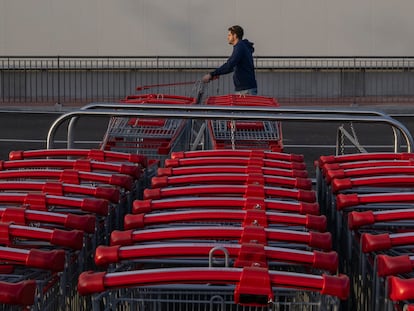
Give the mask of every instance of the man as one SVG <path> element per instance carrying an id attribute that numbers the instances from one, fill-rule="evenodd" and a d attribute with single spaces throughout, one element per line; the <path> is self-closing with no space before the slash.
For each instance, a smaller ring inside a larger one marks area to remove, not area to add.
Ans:
<path id="1" fill-rule="evenodd" d="M 215 70 L 203 76 L 202 81 L 206 83 L 217 78 L 221 75 L 227 74 L 234 71 L 233 79 L 235 88 L 236 94 L 247 95 L 257 95 L 257 84 L 255 76 L 254 67 L 253 55 L 254 50 L 253 43 L 243 38 L 244 32 L 241 26 L 236 25 L 228 28 L 228 43 L 233 46 L 233 53 L 224 64 Z"/>

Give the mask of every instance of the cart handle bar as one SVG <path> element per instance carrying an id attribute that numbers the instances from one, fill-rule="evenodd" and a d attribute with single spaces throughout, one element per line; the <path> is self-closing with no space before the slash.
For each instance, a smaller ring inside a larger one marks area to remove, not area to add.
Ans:
<path id="1" fill-rule="evenodd" d="M 255 301 L 255 298 L 259 298 L 255 306 L 267 304 L 273 300 L 272 286 L 276 287 L 293 288 L 317 291 L 322 294 L 335 296 L 341 299 L 346 299 L 349 295 L 349 288 L 350 284 L 348 276 L 344 275 L 333 276 L 324 274 L 320 275 L 306 274 L 276 271 L 270 271 L 266 268 L 246 267 L 242 269 L 238 268 L 173 268 L 120 272 L 116 273 L 96 272 L 84 272 L 80 275 L 78 283 L 78 291 L 81 295 L 85 295 L 102 292 L 108 289 L 123 287 L 144 286 L 168 284 L 204 284 L 208 283 L 221 284 L 236 284 L 235 295 L 235 302 L 243 304 L 243 298 L 249 301 Z M 261 299 L 264 295 L 267 299 L 265 300 Z"/>
<path id="2" fill-rule="evenodd" d="M 161 87 L 175 86 L 186 85 L 194 84 L 199 81 L 188 81 L 188 82 L 170 83 L 164 84 L 160 84 L 148 85 L 140 86 L 136 87 L 136 90 L 139 91 L 147 90 L 152 88 Z"/>

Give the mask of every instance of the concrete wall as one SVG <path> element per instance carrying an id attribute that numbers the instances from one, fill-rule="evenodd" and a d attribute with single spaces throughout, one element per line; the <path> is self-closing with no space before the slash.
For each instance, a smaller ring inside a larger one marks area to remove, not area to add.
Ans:
<path id="1" fill-rule="evenodd" d="M 255 1 L 237 0 L 73 0 L 0 0 L 0 55 L 80 55 L 91 56 L 114 55 L 134 55 L 138 56 L 157 55 L 187 56 L 208 55 L 227 55 L 231 50 L 226 41 L 227 27 L 234 24 L 241 24 L 246 29 L 246 37 L 255 42 L 257 55 L 262 56 L 296 55 L 345 56 L 414 56 L 414 42 L 412 38 L 414 2 L 410 0 L 262 0 Z"/>
<path id="2" fill-rule="evenodd" d="M 42 71 L 6 71 L 0 74 L 0 102 L 19 102 L 34 103 L 38 102 L 65 103 L 101 101 L 116 101 L 130 94 L 136 94 L 135 86 L 176 83 L 187 81 L 193 81 L 201 77 L 204 72 L 195 70 L 187 71 L 175 71 L 167 72 L 163 71 L 129 70 L 111 71 Z M 330 71 L 326 72 L 312 71 L 273 71 L 259 70 L 257 74 L 259 89 L 259 95 L 276 97 L 282 102 L 288 101 L 309 103 L 332 102 L 351 102 L 363 99 L 371 103 L 413 101 L 414 95 L 414 82 L 413 73 L 401 71 L 388 73 L 356 71 Z M 206 93 L 210 96 L 228 94 L 234 92 L 231 75 L 227 75 L 207 85 Z M 180 85 L 156 88 L 152 88 L 147 92 L 195 96 L 195 90 L 193 85 Z"/>

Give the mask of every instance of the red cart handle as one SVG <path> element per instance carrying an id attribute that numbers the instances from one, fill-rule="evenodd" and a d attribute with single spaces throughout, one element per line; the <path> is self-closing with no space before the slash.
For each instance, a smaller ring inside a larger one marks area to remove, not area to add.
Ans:
<path id="1" fill-rule="evenodd" d="M 117 186 L 131 191 L 133 181 L 131 176 L 119 174 L 106 174 L 91 172 L 86 172 L 68 169 L 64 170 L 54 169 L 35 169 L 37 170 L 29 169 L 22 169 L 20 170 L 14 170 L 0 171 L 0 179 L 46 179 L 52 179 L 70 184 L 80 184 L 85 181 L 88 182 L 101 183 L 106 185 Z"/>
<path id="2" fill-rule="evenodd" d="M 396 233 L 392 234 L 388 233 L 379 234 L 363 233 L 361 236 L 361 246 L 364 253 L 384 250 L 388 250 L 394 247 L 398 246 L 409 245 L 414 243 L 414 232 L 408 232 L 404 233 Z"/>
<path id="3" fill-rule="evenodd" d="M 377 271 L 378 275 L 382 277 L 392 275 L 403 274 L 412 272 L 414 268 L 414 256 L 405 255 L 397 256 L 393 256 L 378 254 L 376 257 L 377 267 Z"/>
<path id="4" fill-rule="evenodd" d="M 89 214 L 80 215 L 65 213 L 58 213 L 43 211 L 32 210 L 23 208 L 18 208 L 8 207 L 6 208 L 0 208 L 0 220 L 3 222 L 13 222 L 17 224 L 27 225 L 29 223 L 38 222 L 42 223 L 57 224 L 69 229 L 76 229 L 84 231 L 88 233 L 95 233 L 96 216 Z"/>
<path id="5" fill-rule="evenodd" d="M 270 168 L 255 166 L 233 166 L 229 165 L 225 166 L 212 166 L 207 165 L 203 166 L 199 166 L 177 167 L 158 168 L 157 173 L 158 176 L 177 176 L 181 175 L 202 174 L 210 173 L 211 174 L 225 173 L 236 174 L 250 174 L 254 173 L 266 175 L 270 175 L 286 177 L 290 177 L 297 178 L 295 177 L 307 178 L 308 174 L 306 170 L 294 170 L 275 168 Z"/>
<path id="6" fill-rule="evenodd" d="M 234 157 L 197 157 L 193 158 L 173 159 L 165 159 L 165 167 L 195 166 L 204 165 L 240 165 L 244 166 L 253 165 L 261 167 L 265 167 L 286 169 L 290 169 L 301 170 L 306 169 L 305 163 L 301 162 L 292 162 L 277 160 L 258 158 Z"/>
<path id="7" fill-rule="evenodd" d="M 171 257 L 175 258 L 180 257 L 192 257 L 197 256 L 204 257 L 208 257 L 218 244 L 212 243 L 156 243 L 158 244 L 122 246 L 118 245 L 108 246 L 101 245 L 97 247 L 95 254 L 95 263 L 99 266 L 104 266 L 130 260 Z M 264 261 L 275 261 L 288 263 L 301 264 L 313 267 L 313 268 L 326 270 L 332 273 L 336 273 L 338 266 L 338 257 L 337 253 L 333 251 L 327 252 L 298 250 L 287 248 L 263 246 L 263 258 L 258 258 L 261 256 L 253 256 L 250 252 L 248 260 L 243 261 L 244 254 L 249 250 L 253 249 L 257 250 L 257 244 L 245 244 L 241 245 L 235 244 L 220 244 L 220 248 L 224 248 L 229 257 L 237 260 L 234 267 L 244 267 L 246 263 L 251 266 L 257 259 Z M 216 256 L 223 256 L 222 252 L 217 252 Z"/>
<path id="8" fill-rule="evenodd" d="M 304 214 L 319 215 L 320 212 L 318 203 L 296 202 L 294 201 L 253 198 L 223 197 L 202 197 L 198 198 L 190 197 L 182 197 L 184 198 L 179 198 L 156 200 L 134 200 L 132 210 L 133 214 L 146 213 L 157 210 L 178 209 L 194 208 L 213 209 L 243 209 L 247 210 L 251 209 L 284 211 L 293 212 Z"/>
<path id="9" fill-rule="evenodd" d="M 394 210 L 376 211 L 362 211 L 364 212 L 353 211 L 348 214 L 348 225 L 351 230 L 357 229 L 362 226 L 371 225 L 380 222 L 386 222 L 402 220 L 414 220 L 414 209 L 392 209 Z"/>
<path id="10" fill-rule="evenodd" d="M 184 96 L 180 95 L 164 94 L 159 94 L 154 93 L 150 94 L 139 94 L 129 95 L 125 98 L 128 99 L 175 99 L 183 101 L 194 101 L 194 98 L 192 97 Z M 144 86 L 144 88 L 149 88 L 149 86 Z M 156 85 L 159 86 L 161 85 Z"/>
<path id="11" fill-rule="evenodd" d="M 0 191 L 24 191 L 28 192 L 33 191 L 41 192 L 47 194 L 62 196 L 70 194 L 82 195 L 105 199 L 115 203 L 119 202 L 119 190 L 114 188 L 104 187 L 98 187 L 79 185 L 67 184 L 59 182 L 44 182 L 22 181 L 10 181 L 4 182 L 0 181 Z"/>
<path id="12" fill-rule="evenodd" d="M 144 189 L 144 199 L 160 199 L 181 196 L 195 196 L 216 195 L 220 196 L 227 195 L 241 195 L 257 197 L 288 198 L 311 203 L 316 202 L 316 195 L 314 191 L 299 189 L 276 187 L 269 187 L 261 185 L 256 185 L 250 184 L 248 185 L 209 185 L 195 186 L 171 187 L 148 189 Z"/>
<path id="13" fill-rule="evenodd" d="M 165 104 L 172 105 L 176 104 L 187 105 L 196 104 L 196 99 L 192 97 L 181 96 L 177 95 L 163 94 L 139 94 L 137 95 L 129 95 L 125 98 L 120 101 L 122 103 L 127 103 L 133 104 L 131 103 L 142 104 L 146 103 L 161 104 Z"/>
<path id="14" fill-rule="evenodd" d="M 336 198 L 336 206 L 339 211 L 345 208 L 354 206 L 361 205 L 376 203 L 406 203 L 413 202 L 414 194 L 413 192 L 396 192 L 397 193 L 361 194 L 356 193 L 346 194 L 338 194 Z"/>
<path id="15" fill-rule="evenodd" d="M 246 184 L 253 183 L 255 184 L 280 186 L 308 190 L 312 190 L 312 181 L 307 178 L 295 178 L 256 174 L 192 174 L 194 175 L 189 175 L 153 177 L 151 183 L 153 188 L 182 185 L 191 184 L 203 184 L 207 183 L 224 184 Z"/>
<path id="16" fill-rule="evenodd" d="M 0 203 L 6 203 L 22 205 L 31 209 L 47 211 L 50 206 L 52 206 L 56 208 L 69 207 L 83 210 L 84 211 L 95 213 L 101 215 L 107 215 L 109 208 L 108 201 L 103 199 L 81 198 L 48 195 L 32 193 L 24 194 L 26 193 L 0 193 Z"/>
<path id="17" fill-rule="evenodd" d="M 1 244 L 6 245 L 13 245 L 13 238 L 44 241 L 48 242 L 53 245 L 65 247 L 78 250 L 83 248 L 83 231 L 77 230 L 72 230 L 68 231 L 57 229 L 49 229 L 32 227 L 28 226 L 16 225 L 8 223 L 0 223 L 0 238 Z"/>
<path id="18" fill-rule="evenodd" d="M 390 160 L 401 160 L 414 159 L 414 153 L 388 153 L 384 152 L 382 153 L 370 153 L 352 154 L 335 156 L 331 155 L 327 156 L 321 156 L 318 161 L 320 166 L 330 163 L 338 163 L 366 161 Z"/>
<path id="19" fill-rule="evenodd" d="M 179 86 L 186 85 L 194 85 L 199 81 L 189 81 L 187 82 L 170 83 L 162 84 L 157 84 L 140 86 L 136 87 L 136 90 L 139 91 L 150 89 L 152 88 L 165 87 Z M 145 94 L 144 95 L 145 97 Z"/>
<path id="20" fill-rule="evenodd" d="M 200 157 L 231 157 L 254 158 L 260 158 L 264 159 L 285 161 L 294 162 L 304 162 L 304 155 L 276 152 L 272 152 L 260 150 L 204 150 L 202 151 L 189 151 L 173 152 L 171 155 L 171 159 L 195 158 Z"/>
<path id="21" fill-rule="evenodd" d="M 44 269 L 57 272 L 58 271 L 63 271 L 65 266 L 65 250 L 45 250 L 31 249 L 27 250 L 19 248 L 7 247 L 0 247 L 0 260 L 15 264 L 22 265 L 33 268 Z"/>
<path id="22" fill-rule="evenodd" d="M 269 106 L 278 107 L 279 105 L 275 98 L 263 96 L 251 95 L 239 95 L 233 94 L 231 95 L 227 95 L 211 96 L 207 98 L 206 103 L 208 105 L 215 105 L 238 106 L 243 105 L 258 106 Z M 220 76 L 216 76 L 212 79 L 217 78 Z"/>
<path id="23" fill-rule="evenodd" d="M 395 176 L 380 176 L 366 177 L 356 178 L 334 179 L 332 182 L 332 190 L 335 194 L 340 191 L 349 189 L 357 187 L 396 187 L 409 186 L 414 183 L 414 176 L 400 175 Z"/>
<path id="24" fill-rule="evenodd" d="M 179 99 L 169 98 L 165 97 L 165 98 L 160 97 L 158 98 L 139 99 L 127 98 L 125 99 L 120 101 L 121 103 L 130 104 L 151 104 L 170 105 L 191 105 L 195 103 L 195 99 L 185 100 L 187 99 Z"/>
<path id="25" fill-rule="evenodd" d="M 124 229 L 134 229 L 143 228 L 149 226 L 170 224 L 176 222 L 207 222 L 211 223 L 236 222 L 243 224 L 243 226 L 256 224 L 265 227 L 269 224 L 279 224 L 301 226 L 311 230 L 316 230 L 322 232 L 326 230 L 327 223 L 326 216 L 308 215 L 302 215 L 291 213 L 281 213 L 259 210 L 190 210 L 186 211 L 164 212 L 145 214 L 126 214 L 124 221 Z"/>
<path id="26" fill-rule="evenodd" d="M 25 280 L 17 283 L 12 283 L 8 282 L 0 281 L 0 303 L 5 304 L 11 305 L 30 306 L 34 304 L 35 297 L 36 291 L 36 280 Z"/>
<path id="27" fill-rule="evenodd" d="M 397 166 L 395 167 L 404 166 L 414 166 L 414 159 L 409 159 L 411 160 L 384 160 L 372 161 L 350 162 L 340 163 L 326 164 L 323 169 L 322 172 L 326 172 L 328 170 L 336 170 L 341 169 L 345 170 L 352 169 L 357 169 L 378 167 L 387 166 Z"/>
<path id="28" fill-rule="evenodd" d="M 0 170 L 18 169 L 25 168 L 32 168 L 36 167 L 41 168 L 51 168 L 72 169 L 91 172 L 92 171 L 105 171 L 114 173 L 125 174 L 137 178 L 141 175 L 141 171 L 140 167 L 135 165 L 114 163 L 106 162 L 100 162 L 92 160 L 86 159 L 71 160 L 57 159 L 31 159 L 29 160 L 22 160 L 4 161 L 0 161 Z"/>
<path id="29" fill-rule="evenodd" d="M 242 286 L 236 287 L 236 303 L 242 302 L 238 299 L 245 294 L 252 296 L 265 293 L 266 298 L 270 297 L 271 286 L 278 287 L 301 289 L 316 291 L 322 294 L 335 296 L 344 300 L 349 296 L 349 278 L 344 275 L 333 276 L 325 275 L 317 275 L 275 271 L 267 271 L 271 284 L 264 284 L 255 280 L 254 276 L 262 275 L 263 270 L 258 271 L 259 268 L 181 268 L 155 269 L 135 271 L 129 271 L 124 273 L 88 272 L 84 272 L 79 276 L 78 287 L 78 291 L 81 295 L 85 295 L 102 292 L 109 289 L 124 287 L 149 286 L 163 284 L 230 284 L 247 283 L 246 293 Z M 241 273 L 245 270 L 254 272 L 248 276 Z"/>
<path id="30" fill-rule="evenodd" d="M 388 283 L 389 297 L 392 301 L 401 301 L 410 300 L 414 299 L 414 293 L 412 289 L 413 289 L 414 285 L 414 279 L 410 278 L 411 279 L 405 279 L 395 276 L 390 276 L 387 280 Z"/>
<path id="31" fill-rule="evenodd" d="M 279 241 L 309 245 L 309 246 L 326 250 L 330 250 L 332 246 L 331 234 L 327 232 L 322 233 L 318 232 L 303 232 L 291 230 L 286 230 L 265 228 L 257 226 L 247 226 L 242 228 L 238 227 L 218 226 L 179 226 L 171 228 L 164 228 L 140 230 L 130 230 L 120 231 L 116 230 L 112 232 L 110 237 L 111 245 L 130 245 L 136 243 L 155 241 L 182 239 L 200 240 L 239 240 L 240 243 L 256 243 L 266 245 L 268 241 Z"/>
<path id="32" fill-rule="evenodd" d="M 166 122 L 166 120 L 164 119 L 148 119 L 134 118 L 130 118 L 128 122 L 128 125 L 135 127 L 164 127 Z"/>
<path id="33" fill-rule="evenodd" d="M 19 160 L 37 158 L 60 157 L 69 158 L 78 157 L 82 157 L 101 162 L 118 161 L 124 161 L 142 165 L 145 166 L 146 164 L 146 157 L 143 155 L 134 154 L 119 152 L 96 149 L 38 149 L 40 150 L 11 151 L 9 154 L 9 160 Z"/>
<path id="34" fill-rule="evenodd" d="M 330 184 L 333 179 L 355 178 L 360 177 L 378 176 L 391 175 L 409 175 L 414 174 L 414 166 L 375 166 L 375 167 L 348 169 L 326 170 L 325 175 L 325 181 Z"/>
<path id="35" fill-rule="evenodd" d="M 194 102 L 194 98 L 192 97 L 184 96 L 180 95 L 164 94 L 159 94 L 154 93 L 150 94 L 139 94 L 129 95 L 124 99 L 121 101 L 128 100 L 144 100 L 165 99 L 171 99 L 176 100 L 182 102 Z M 137 88 L 137 89 L 141 90 L 141 88 L 148 89 L 152 87 L 162 86 L 161 85 L 158 85 L 154 86 L 145 86 Z M 166 86 L 168 85 L 163 85 Z"/>
<path id="36" fill-rule="evenodd" d="M 228 121 L 227 123 L 227 127 L 228 129 L 232 129 L 234 126 L 234 130 L 264 130 L 264 126 L 263 122 L 257 121 L 256 122 L 252 121 L 235 121 L 233 126 L 232 121 Z"/>

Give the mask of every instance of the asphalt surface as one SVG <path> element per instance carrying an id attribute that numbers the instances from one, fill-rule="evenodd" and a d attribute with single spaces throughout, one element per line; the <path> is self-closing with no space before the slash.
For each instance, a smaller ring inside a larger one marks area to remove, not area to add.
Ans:
<path id="1" fill-rule="evenodd" d="M 63 112 L 44 109 L 21 109 L 18 111 L 0 110 L 0 159 L 7 160 L 9 152 L 13 150 L 21 150 L 47 148 L 46 141 L 50 127 L 53 123 Z M 313 169 L 313 163 L 320 155 L 335 154 L 336 148 L 337 129 L 341 122 L 289 122 L 283 122 L 283 140 L 286 152 L 291 153 L 303 154 L 311 174 Z M 374 124 L 354 124 L 354 129 L 360 143 L 369 151 L 393 151 L 393 135 L 390 126 Z M 75 130 L 75 147 L 84 148 L 98 148 L 105 134 L 108 122 L 108 118 L 81 117 L 77 123 Z M 392 113 L 395 119 L 403 123 L 411 133 L 414 133 L 414 120 L 409 109 L 401 110 Z M 54 147 L 65 148 L 67 141 L 67 123 L 59 128 L 54 139 Z M 348 153 L 357 151 L 346 142 L 339 150 Z M 351 131 L 348 123 L 344 125 Z"/>

